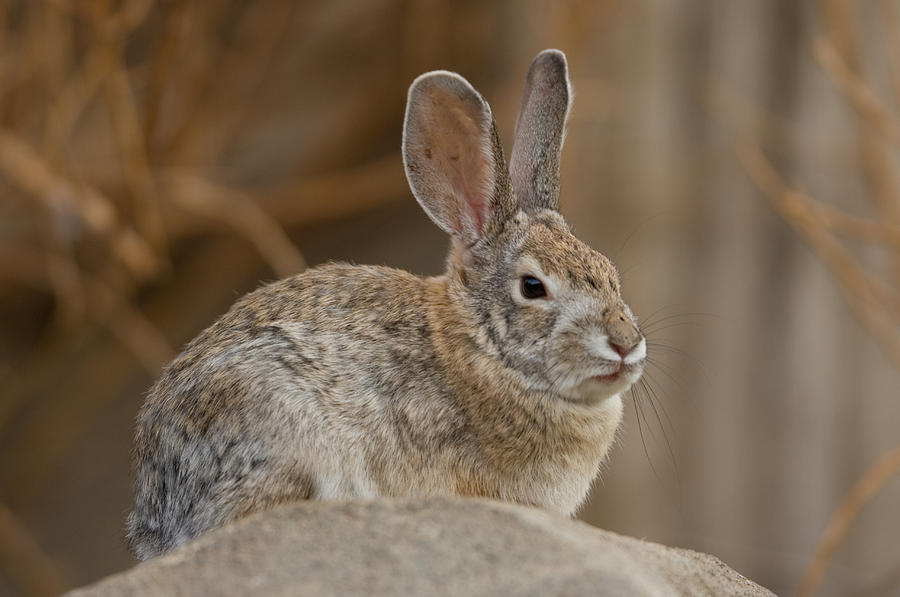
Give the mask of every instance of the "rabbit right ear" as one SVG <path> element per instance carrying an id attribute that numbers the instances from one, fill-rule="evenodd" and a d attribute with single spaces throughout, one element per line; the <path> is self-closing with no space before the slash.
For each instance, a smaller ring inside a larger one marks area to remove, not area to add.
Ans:
<path id="1" fill-rule="evenodd" d="M 564 130 L 573 98 L 565 55 L 560 50 L 543 50 L 532 62 L 527 75 L 520 111 L 516 125 L 510 163 L 510 175 L 513 189 L 519 206 L 527 212 L 543 209 L 558 209 L 560 156 L 564 137 Z"/>
<path id="2" fill-rule="evenodd" d="M 407 178 L 414 196 L 432 220 L 441 228 L 468 248 L 492 233 L 512 209 L 512 199 L 502 150 L 489 106 L 480 94 L 461 76 L 447 71 L 434 71 L 418 77 L 410 87 L 404 125 L 402 154 Z"/>

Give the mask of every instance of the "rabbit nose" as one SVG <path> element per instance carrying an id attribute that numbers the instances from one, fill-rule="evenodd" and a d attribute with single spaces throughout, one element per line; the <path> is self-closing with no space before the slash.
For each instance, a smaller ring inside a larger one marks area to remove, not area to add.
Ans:
<path id="1" fill-rule="evenodd" d="M 607 342 L 610 348 L 623 360 L 627 358 L 634 360 L 642 360 L 646 347 L 643 337 L 632 320 L 621 309 L 616 312 L 611 312 L 607 314 L 605 323 L 607 335 Z"/>
<path id="2" fill-rule="evenodd" d="M 636 339 L 631 342 L 624 345 L 617 342 L 613 340 L 609 340 L 609 344 L 612 349 L 616 352 L 623 358 L 627 356 L 634 348 L 636 348 L 639 343 Z"/>
<path id="3" fill-rule="evenodd" d="M 618 354 L 622 362 L 628 365 L 634 364 L 643 361 L 646 357 L 646 342 L 642 335 L 638 333 L 633 337 L 625 341 L 608 338 L 607 343 L 610 348 Z"/>

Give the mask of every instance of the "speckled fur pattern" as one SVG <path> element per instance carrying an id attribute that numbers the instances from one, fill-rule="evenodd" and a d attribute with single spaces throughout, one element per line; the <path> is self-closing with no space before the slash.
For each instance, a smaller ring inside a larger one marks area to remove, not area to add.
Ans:
<path id="1" fill-rule="evenodd" d="M 430 217 L 453 238 L 445 275 L 425 279 L 387 267 L 328 264 L 261 288 L 240 299 L 229 312 L 189 343 L 153 386 L 138 417 L 135 448 L 136 500 L 126 525 L 130 545 L 139 559 L 151 558 L 206 531 L 256 511 L 291 500 L 444 495 L 480 496 L 533 505 L 571 516 L 583 502 L 615 437 L 622 415 L 621 393 L 639 378 L 647 348 L 631 312 L 621 299 L 617 272 L 607 259 L 576 239 L 557 210 L 559 156 L 572 94 L 563 53 L 550 49 L 538 55 L 530 68 L 509 172 L 488 104 L 461 76 L 439 70 L 419 77 L 410 89 L 404 132 L 403 156 L 412 192 Z M 548 295 L 535 300 L 522 296 L 521 277 L 537 277 Z"/>

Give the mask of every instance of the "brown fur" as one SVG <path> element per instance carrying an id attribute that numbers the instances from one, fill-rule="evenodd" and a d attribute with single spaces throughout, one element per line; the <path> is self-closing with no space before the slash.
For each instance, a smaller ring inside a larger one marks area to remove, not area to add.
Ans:
<path id="1" fill-rule="evenodd" d="M 164 371 L 149 393 L 138 419 L 135 455 L 137 474 L 135 507 L 128 520 L 128 537 L 138 557 L 149 558 L 216 526 L 288 500 L 456 494 L 489 497 L 573 513 L 584 498 L 614 438 L 623 410 L 619 396 L 641 374 L 645 349 L 642 336 L 620 296 L 617 272 L 608 260 L 576 239 L 558 212 L 558 164 L 570 94 L 564 56 L 551 50 L 534 59 L 516 132 L 517 172 L 511 181 L 488 104 L 462 77 L 444 71 L 423 75 L 411 86 L 404 133 L 404 160 L 413 193 L 431 218 L 454 238 L 445 276 L 423 279 L 393 268 L 329 264 L 264 287 L 240 299 L 224 316 L 193 340 Z M 526 298 L 521 286 L 527 277 L 539 278 L 547 292 L 545 297 Z"/>

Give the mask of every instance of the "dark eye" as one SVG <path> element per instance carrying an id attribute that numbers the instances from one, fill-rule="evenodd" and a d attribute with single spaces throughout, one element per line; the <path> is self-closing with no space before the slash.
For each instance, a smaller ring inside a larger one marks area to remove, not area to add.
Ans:
<path id="1" fill-rule="evenodd" d="M 546 297 L 547 293 L 541 281 L 532 276 L 523 276 L 521 280 L 521 291 L 523 296 L 528 299 L 536 299 Z"/>

